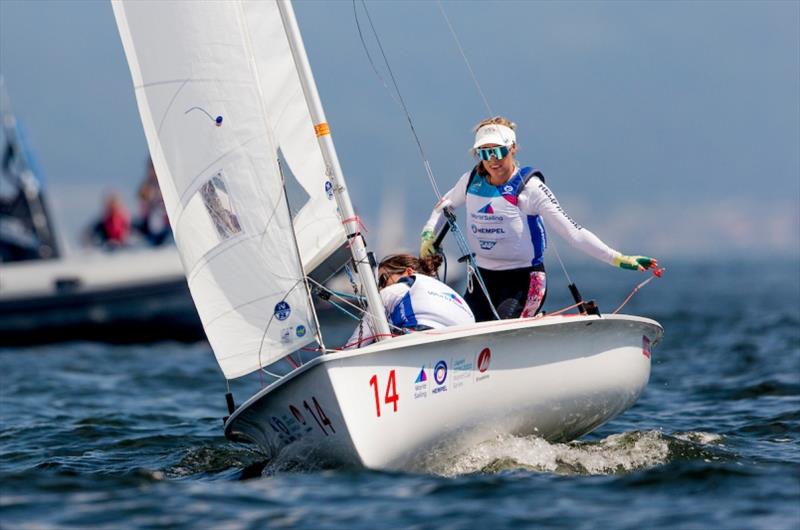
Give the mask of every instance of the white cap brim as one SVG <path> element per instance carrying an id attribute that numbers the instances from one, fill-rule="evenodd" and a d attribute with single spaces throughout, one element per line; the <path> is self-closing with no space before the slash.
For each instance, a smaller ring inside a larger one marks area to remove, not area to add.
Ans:
<path id="1" fill-rule="evenodd" d="M 486 145 L 494 144 L 495 145 L 510 146 L 516 143 L 516 137 L 514 132 L 511 128 L 498 124 L 488 124 L 481 127 L 476 133 L 473 149 Z"/>

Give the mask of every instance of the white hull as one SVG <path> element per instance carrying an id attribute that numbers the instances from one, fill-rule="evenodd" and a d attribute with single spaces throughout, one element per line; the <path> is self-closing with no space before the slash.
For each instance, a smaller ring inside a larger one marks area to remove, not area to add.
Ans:
<path id="1" fill-rule="evenodd" d="M 49 260 L 35 260 L 0 264 L 0 342 L 1 346 L 73 339 L 106 340 L 114 342 L 130 342 L 154 340 L 167 338 L 193 340 L 204 338 L 202 327 L 187 287 L 180 256 L 173 245 L 157 248 L 134 248 L 108 252 L 99 251 Z"/>
<path id="2" fill-rule="evenodd" d="M 414 469 L 445 449 L 449 455 L 501 434 L 538 435 L 550 441 L 566 441 L 586 434 L 634 405 L 647 383 L 650 371 L 649 347 L 657 345 L 663 331 L 658 322 L 634 316 L 611 315 L 602 317 L 574 316 L 494 322 L 411 334 L 356 350 L 321 356 L 253 396 L 229 417 L 224 427 L 228 438 L 257 444 L 272 458 L 284 450 L 321 461 L 379 469 Z"/>

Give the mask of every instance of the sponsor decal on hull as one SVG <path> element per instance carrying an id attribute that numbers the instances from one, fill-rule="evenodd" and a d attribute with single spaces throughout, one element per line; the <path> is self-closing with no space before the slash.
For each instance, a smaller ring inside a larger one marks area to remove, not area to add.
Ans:
<path id="1" fill-rule="evenodd" d="M 433 394 L 436 394 L 447 391 L 447 387 L 446 383 L 448 372 L 448 368 L 447 363 L 443 360 L 439 360 L 434 367 L 433 372 L 433 377 L 436 384 L 432 391 Z"/>
<path id="2" fill-rule="evenodd" d="M 452 360 L 452 367 L 451 386 L 453 390 L 463 387 L 467 382 L 471 382 L 474 366 L 473 362 L 469 361 L 465 358 Z"/>
<path id="3" fill-rule="evenodd" d="M 420 371 L 414 383 L 414 399 L 425 399 L 428 395 L 428 378 L 425 370 L 425 366 L 423 366 Z"/>
<path id="4" fill-rule="evenodd" d="M 491 361 L 491 352 L 490 348 L 486 347 L 478 354 L 476 361 L 476 366 L 478 370 L 478 374 L 475 379 L 477 383 L 478 382 L 490 378 L 489 370 Z"/>

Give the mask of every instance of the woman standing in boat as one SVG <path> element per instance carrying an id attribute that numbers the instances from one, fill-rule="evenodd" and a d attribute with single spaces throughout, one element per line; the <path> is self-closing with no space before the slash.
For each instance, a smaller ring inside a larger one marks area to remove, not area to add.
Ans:
<path id="1" fill-rule="evenodd" d="M 429 256 L 421 259 L 409 254 L 396 254 L 383 259 L 379 265 L 379 278 L 378 285 L 389 323 L 395 332 L 403 330 L 418 331 L 475 323 L 475 317 L 464 299 L 443 282 L 431 277 L 442 263 L 442 257 L 438 255 Z M 376 339 L 368 318 L 364 318 L 348 341 L 345 347 L 349 348 L 360 347 L 370 344 Z"/>
<path id="2" fill-rule="evenodd" d="M 478 270 L 500 318 L 532 317 L 540 311 L 546 295 L 546 277 L 543 259 L 546 242 L 544 221 L 575 247 L 595 258 L 620 268 L 643 271 L 657 266 L 657 260 L 644 256 L 627 256 L 609 247 L 590 231 L 573 221 L 561 207 L 554 195 L 546 185 L 542 173 L 530 167 L 520 167 L 514 158 L 517 150 L 515 124 L 500 116 L 481 121 L 475 128 L 473 151 L 478 159 L 477 165 L 460 179 L 440 200 L 423 230 L 420 256 L 433 256 L 435 234 L 444 222 L 443 209 L 465 205 L 468 224 L 467 235 L 471 248 L 475 253 Z M 495 319 L 492 309 L 477 282 L 470 282 L 465 297 L 478 322 Z"/>

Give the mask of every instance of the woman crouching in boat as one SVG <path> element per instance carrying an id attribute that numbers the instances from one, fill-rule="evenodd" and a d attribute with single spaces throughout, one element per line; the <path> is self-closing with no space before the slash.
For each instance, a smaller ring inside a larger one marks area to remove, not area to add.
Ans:
<path id="1" fill-rule="evenodd" d="M 442 263 L 442 256 L 436 255 L 421 259 L 409 254 L 396 254 L 384 258 L 379 265 L 379 278 L 378 285 L 388 320 L 393 332 L 400 333 L 404 330 L 417 331 L 474 323 L 475 319 L 465 300 L 448 286 L 431 276 Z M 345 348 L 358 348 L 374 342 L 375 334 L 368 318 L 364 318 L 346 344 Z"/>
<path id="2" fill-rule="evenodd" d="M 493 306 L 501 318 L 533 317 L 541 310 L 546 294 L 546 278 L 543 259 L 546 242 L 544 221 L 576 248 L 599 260 L 624 269 L 643 271 L 657 266 L 657 260 L 644 256 L 627 256 L 609 247 L 591 232 L 571 219 L 559 204 L 555 196 L 545 184 L 542 173 L 530 167 L 519 167 L 515 159 L 517 149 L 515 124 L 500 116 L 481 121 L 475 128 L 475 139 L 472 150 L 478 160 L 476 167 L 462 175 L 456 185 L 443 196 L 423 229 L 420 255 L 424 257 L 433 254 L 434 235 L 444 221 L 442 209 L 466 205 L 469 228 L 466 232 L 470 247 L 474 251 L 478 270 L 491 299 L 491 305 L 474 278 L 464 297 L 473 311 L 478 322 L 494 319 Z"/>

